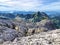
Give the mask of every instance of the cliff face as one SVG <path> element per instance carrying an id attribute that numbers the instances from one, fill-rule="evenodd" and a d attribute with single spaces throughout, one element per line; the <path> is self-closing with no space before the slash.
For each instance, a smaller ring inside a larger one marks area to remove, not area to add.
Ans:
<path id="1" fill-rule="evenodd" d="M 42 32 L 38 34 L 36 34 L 29 36 L 16 38 L 13 42 L 8 42 L 8 41 L 3 43 L 3 45 L 60 45 L 60 29 L 55 29 L 57 30 L 54 30 L 46 32 Z"/>

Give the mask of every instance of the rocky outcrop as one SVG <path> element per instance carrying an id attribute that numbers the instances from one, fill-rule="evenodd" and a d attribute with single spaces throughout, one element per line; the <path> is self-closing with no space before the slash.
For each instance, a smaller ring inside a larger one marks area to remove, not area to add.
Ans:
<path id="1" fill-rule="evenodd" d="M 27 35 L 29 35 L 42 32 L 46 32 L 47 31 L 56 29 L 55 25 L 54 24 L 51 20 L 46 19 L 39 22 L 34 23 L 36 24 L 31 24 L 31 23 L 26 27 L 30 27 L 28 29 Z"/>
<path id="2" fill-rule="evenodd" d="M 42 32 L 38 34 L 36 34 L 29 36 L 20 38 L 20 37 L 15 39 L 13 42 L 4 42 L 3 45 L 5 44 L 6 45 L 60 45 L 60 29 L 56 29 L 56 30 L 46 32 Z"/>
<path id="3" fill-rule="evenodd" d="M 13 29 L 14 24 L 13 21 L 9 20 L 0 19 L 0 26 L 3 26 Z"/>
<path id="4" fill-rule="evenodd" d="M 40 28 L 45 28 L 47 30 L 52 30 L 56 29 L 55 25 L 54 24 L 51 20 L 46 19 L 44 20 L 43 20 L 39 22 L 36 23 L 39 28 L 42 29 Z"/>
<path id="5" fill-rule="evenodd" d="M 25 22 L 23 21 L 20 22 L 12 20 L 8 20 L 0 19 L 0 26 L 2 27 L 6 27 L 12 30 L 14 29 L 15 30 L 18 32 L 19 36 L 25 36 L 26 30 L 27 30 Z"/>
<path id="6" fill-rule="evenodd" d="M 16 32 L 16 30 L 5 27 L 1 27 L 0 25 L 0 43 L 6 41 L 13 41 L 18 35 L 17 36 L 18 32 Z"/>

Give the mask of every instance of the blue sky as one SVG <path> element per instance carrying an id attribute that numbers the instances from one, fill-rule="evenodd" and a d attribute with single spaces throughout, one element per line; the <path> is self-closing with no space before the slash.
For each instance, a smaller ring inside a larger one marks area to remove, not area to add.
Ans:
<path id="1" fill-rule="evenodd" d="M 60 0 L 0 0 L 0 11 L 10 11 L 14 10 L 21 11 L 60 11 Z"/>

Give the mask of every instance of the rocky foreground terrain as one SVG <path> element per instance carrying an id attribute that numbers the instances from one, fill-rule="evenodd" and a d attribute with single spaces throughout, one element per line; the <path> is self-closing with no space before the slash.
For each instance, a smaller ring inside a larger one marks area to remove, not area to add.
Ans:
<path id="1" fill-rule="evenodd" d="M 8 41 L 3 43 L 3 44 L 0 45 L 60 45 L 60 29 L 56 29 L 56 30 L 46 32 L 42 32 L 38 34 L 30 35 L 32 36 L 20 37 L 16 38 L 13 42 Z"/>
<path id="2" fill-rule="evenodd" d="M 59 37 L 60 33 L 60 29 L 56 29 L 56 27 L 52 21 L 48 19 L 43 20 L 39 22 L 34 23 L 32 22 L 26 22 L 23 20 L 10 20 L 0 19 L 0 45 L 60 45 L 60 35 Z"/>

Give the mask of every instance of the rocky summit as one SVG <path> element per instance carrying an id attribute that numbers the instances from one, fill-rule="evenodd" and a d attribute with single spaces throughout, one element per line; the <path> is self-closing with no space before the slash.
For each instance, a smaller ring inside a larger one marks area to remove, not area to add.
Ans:
<path id="1" fill-rule="evenodd" d="M 8 42 L 10 41 L 5 42 L 2 44 L 0 45 L 60 45 L 60 29 L 55 29 L 57 30 L 54 30 L 46 32 L 42 32 L 38 34 L 30 35 L 32 36 L 20 37 L 16 38 L 13 42 Z"/>

